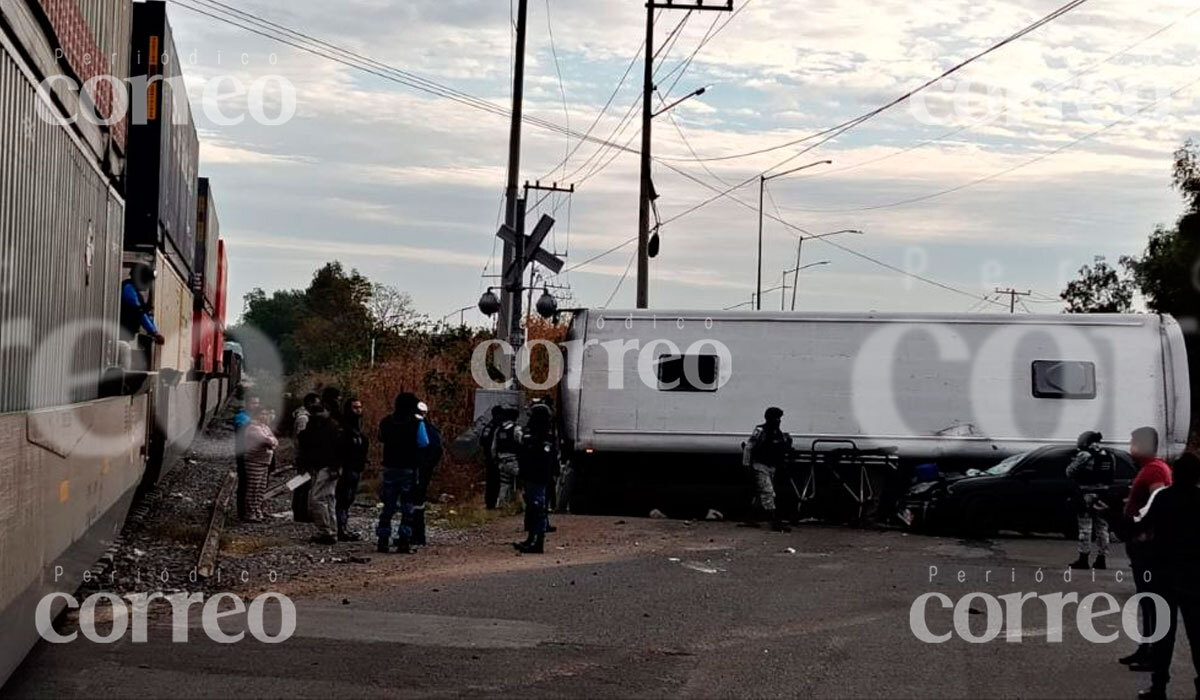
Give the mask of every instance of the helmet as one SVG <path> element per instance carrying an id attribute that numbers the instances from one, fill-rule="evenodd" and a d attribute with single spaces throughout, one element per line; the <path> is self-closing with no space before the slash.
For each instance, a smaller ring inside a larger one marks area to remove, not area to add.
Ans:
<path id="1" fill-rule="evenodd" d="M 1102 442 L 1103 438 L 1102 432 L 1094 431 L 1086 431 L 1081 433 L 1077 440 L 1077 448 L 1082 450 L 1087 449 L 1096 444 Z"/>
<path id="2" fill-rule="evenodd" d="M 777 421 L 781 419 L 783 415 L 782 409 L 775 407 L 770 407 L 765 412 L 764 416 L 767 421 Z"/>

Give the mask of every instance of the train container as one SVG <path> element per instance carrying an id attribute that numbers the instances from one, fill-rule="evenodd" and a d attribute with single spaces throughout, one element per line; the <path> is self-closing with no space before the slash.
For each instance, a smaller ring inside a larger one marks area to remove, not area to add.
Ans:
<path id="1" fill-rule="evenodd" d="M 57 79 L 44 100 L 35 89 L 50 77 L 69 76 L 73 64 L 55 59 L 56 50 L 77 59 L 89 40 L 71 14 L 73 4 L 64 0 L 5 0 L 0 6 L 0 334 L 0 510 L 0 683 L 4 682 L 39 637 L 33 614 L 47 593 L 75 591 L 87 571 L 116 538 L 144 472 L 149 394 L 101 398 L 100 376 L 118 361 L 117 337 L 125 204 L 114 184 L 125 170 L 116 135 L 83 120 L 68 121 L 79 114 L 79 96 Z M 129 2 L 102 0 L 115 19 Z M 61 611 L 64 602 L 58 598 L 52 612 Z"/>
<path id="2" fill-rule="evenodd" d="M 227 248 L 224 240 L 218 240 L 218 260 L 216 294 L 214 309 L 214 315 L 220 326 L 224 328 L 227 320 L 228 268 Z"/>
<path id="3" fill-rule="evenodd" d="M 199 178 L 197 205 L 196 241 L 193 279 L 193 290 L 195 297 L 195 306 L 197 310 L 207 309 L 210 313 L 215 311 L 216 290 L 218 283 L 218 271 L 219 259 L 217 247 L 220 236 L 220 226 L 209 178 Z"/>
<path id="4" fill-rule="evenodd" d="M 167 17 L 166 3 L 153 1 L 135 4 L 133 18 L 131 65 L 132 105 L 129 150 L 128 204 L 125 244 L 126 251 L 148 252 L 161 249 L 178 273 L 189 281 L 194 268 L 196 235 L 198 138 L 182 76 L 181 65 Z"/>
<path id="5" fill-rule="evenodd" d="M 215 321 L 208 310 L 193 310 L 192 339 L 193 371 L 206 374 L 214 372 L 214 365 L 212 352 L 216 334 L 216 328 Z"/>
<path id="6" fill-rule="evenodd" d="M 124 81 L 128 78 L 132 2 L 120 0 L 11 0 L 0 5 L 7 38 L 26 59 L 28 67 L 61 108 L 53 110 L 66 119 L 92 157 L 110 179 L 117 180 L 124 175 L 128 123 L 127 94 Z M 93 111 L 98 120 L 84 110 Z"/>
<path id="7" fill-rule="evenodd" d="M 157 251 L 156 275 L 151 300 L 155 322 L 166 341 L 158 349 L 157 355 L 158 359 L 154 366 L 157 370 L 173 370 L 186 373 L 193 368 L 192 347 L 193 298 L 188 284 L 167 261 L 167 256 L 161 251 Z"/>
<path id="8" fill-rule="evenodd" d="M 119 310 L 124 203 L 84 138 L 71 129 L 49 123 L 38 116 L 39 111 L 59 109 L 39 98 L 36 87 L 42 79 L 36 65 L 23 59 L 22 53 L 37 55 L 48 49 L 45 37 L 39 47 L 17 49 L 12 35 L 0 31 L 0 304 L 0 325 L 6 338 L 0 345 L 0 413 L 41 408 L 98 398 L 101 374 L 118 360 L 115 331 Z M 5 20 L 13 20 L 7 2 L 3 8 Z"/>
<path id="9" fill-rule="evenodd" d="M 87 94 L 99 117 L 113 122 L 110 132 L 113 144 L 119 152 L 124 153 L 128 137 L 127 98 L 123 83 L 129 75 L 129 59 L 131 47 L 132 2 L 113 0 L 36 0 L 51 27 L 63 60 L 78 78 L 78 83 Z"/>

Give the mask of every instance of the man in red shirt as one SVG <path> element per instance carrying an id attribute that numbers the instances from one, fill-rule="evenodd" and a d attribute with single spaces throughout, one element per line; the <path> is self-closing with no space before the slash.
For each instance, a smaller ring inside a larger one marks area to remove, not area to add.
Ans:
<path id="1" fill-rule="evenodd" d="M 1157 457 L 1159 437 L 1154 427 L 1141 427 L 1132 432 L 1130 447 L 1130 453 L 1138 467 L 1138 471 L 1131 485 L 1124 509 L 1125 532 L 1129 532 L 1134 519 L 1146 505 L 1154 491 L 1172 484 L 1172 470 L 1166 463 Z M 1154 587 L 1153 574 L 1149 571 L 1148 552 L 1143 551 L 1147 545 L 1134 542 L 1127 538 L 1126 547 L 1133 571 L 1137 593 L 1153 592 Z M 1120 659 L 1121 663 L 1129 665 L 1132 671 L 1150 671 L 1151 652 L 1149 644 L 1141 644 L 1135 653 Z M 1151 636 L 1155 628 L 1155 605 L 1149 598 L 1142 598 L 1139 605 L 1143 637 Z"/>

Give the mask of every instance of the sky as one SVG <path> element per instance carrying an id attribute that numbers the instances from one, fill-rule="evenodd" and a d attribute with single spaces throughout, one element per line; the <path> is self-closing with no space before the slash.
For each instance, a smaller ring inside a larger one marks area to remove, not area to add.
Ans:
<path id="1" fill-rule="evenodd" d="M 983 298 L 1000 286 L 1034 291 L 1025 303 L 1035 312 L 1058 312 L 1057 296 L 1079 267 L 1098 256 L 1138 255 L 1155 225 L 1173 223 L 1183 204 L 1170 187 L 1172 152 L 1195 132 L 1198 2 L 1092 0 L 1041 29 L 990 54 L 910 100 L 808 153 L 784 145 L 887 103 L 1058 7 L 1063 1 L 855 0 L 735 0 L 739 13 L 664 11 L 656 21 L 658 84 L 668 103 L 702 86 L 708 90 L 653 120 L 654 177 L 661 219 L 661 254 L 651 262 L 651 307 L 720 309 L 750 301 L 756 285 L 758 175 L 828 159 L 834 162 L 767 182 L 766 212 L 814 235 L 851 228 L 863 231 L 804 243 L 796 309 L 835 311 L 1007 311 Z M 273 41 L 171 3 L 170 13 L 201 140 L 201 174 L 211 178 L 230 259 L 231 313 L 247 291 L 305 287 L 315 269 L 332 259 L 410 294 L 418 310 L 436 319 L 487 322 L 473 306 L 498 273 L 497 231 L 507 167 L 509 120 Z M 512 37 L 510 3 L 503 0 L 228 1 L 240 9 L 506 108 L 511 95 Z M 529 0 L 525 109 L 531 116 L 638 148 L 645 9 L 636 0 Z M 553 195 L 529 213 L 554 213 L 557 223 L 548 245 L 567 259 L 567 273 L 547 280 L 566 306 L 631 308 L 635 292 L 634 245 L 580 265 L 637 235 L 639 157 L 526 124 L 520 179 L 576 183 L 574 196 Z M 764 226 L 763 287 L 776 288 L 797 257 L 797 232 L 768 217 Z M 264 86 L 265 116 L 274 117 L 286 101 L 280 79 L 293 87 L 295 115 L 281 125 L 218 118 L 250 113 L 231 79 Z M 792 301 L 777 290 L 764 295 L 764 309 Z M 741 183 L 730 195 L 692 208 Z"/>

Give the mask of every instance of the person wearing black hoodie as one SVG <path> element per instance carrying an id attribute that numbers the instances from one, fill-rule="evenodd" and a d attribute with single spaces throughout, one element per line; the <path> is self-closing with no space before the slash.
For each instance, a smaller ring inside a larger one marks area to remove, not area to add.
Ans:
<path id="1" fill-rule="evenodd" d="M 427 429 L 418 416 L 418 400 L 413 394 L 405 392 L 398 395 L 394 403 L 394 412 L 380 421 L 379 438 L 383 446 L 383 461 L 384 469 L 381 497 L 383 506 L 376 532 L 379 553 L 388 553 L 393 532 L 392 521 L 397 511 L 401 513 L 401 523 L 396 529 L 395 547 L 398 553 L 411 553 L 414 500 L 420 463 L 420 449 L 429 445 Z"/>
<path id="2" fill-rule="evenodd" d="M 356 498 L 363 471 L 366 466 L 370 444 L 368 437 L 362 432 L 363 405 L 360 400 L 352 398 L 346 401 L 342 413 L 342 427 L 343 455 L 342 468 L 338 480 L 336 494 L 337 539 L 341 541 L 358 541 L 362 539 L 359 534 L 348 529 L 349 510 Z"/>
<path id="3" fill-rule="evenodd" d="M 1166 698 L 1179 616 L 1188 635 L 1193 665 L 1197 673 L 1194 690 L 1200 697 L 1200 586 L 1200 539 L 1195 535 L 1200 527 L 1200 457 L 1188 452 L 1174 463 L 1172 485 L 1155 493 L 1151 498 L 1147 511 L 1138 524 L 1138 531 L 1148 543 L 1149 567 L 1155 583 L 1154 591 L 1167 599 L 1167 616 L 1157 616 L 1157 625 L 1168 624 L 1165 637 L 1153 643 L 1151 650 L 1152 686 L 1140 692 L 1137 697 L 1152 700 Z"/>
<path id="4" fill-rule="evenodd" d="M 554 435 L 551 409 L 546 404 L 536 404 L 531 408 L 528 422 L 521 434 L 518 452 L 519 476 L 525 499 L 525 525 L 528 535 L 524 542 L 513 544 L 521 553 L 536 554 L 544 553 L 544 543 L 548 525 L 548 490 L 557 462 L 557 447 Z"/>
<path id="5" fill-rule="evenodd" d="M 317 528 L 317 535 L 311 540 L 318 544 L 337 544 L 336 489 L 342 461 L 342 443 L 341 428 L 324 403 L 314 405 L 306 429 L 299 435 L 300 451 L 304 470 L 313 475 L 309 498 L 309 514 Z"/>

